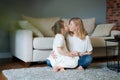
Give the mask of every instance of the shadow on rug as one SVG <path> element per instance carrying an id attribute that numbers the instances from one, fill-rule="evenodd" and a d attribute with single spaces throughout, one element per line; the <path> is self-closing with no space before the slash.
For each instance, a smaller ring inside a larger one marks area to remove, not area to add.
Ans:
<path id="1" fill-rule="evenodd" d="M 28 68 L 14 69 L 4 70 L 2 71 L 5 76 L 8 80 L 120 80 L 120 73 L 118 73 L 114 71 L 110 70 L 107 68 L 106 67 L 92 68 L 91 67 L 85 70 L 86 71 L 81 71 L 73 69 L 68 69 L 64 72 L 53 72 L 52 68 L 48 67 L 36 67 L 34 68 Z"/>

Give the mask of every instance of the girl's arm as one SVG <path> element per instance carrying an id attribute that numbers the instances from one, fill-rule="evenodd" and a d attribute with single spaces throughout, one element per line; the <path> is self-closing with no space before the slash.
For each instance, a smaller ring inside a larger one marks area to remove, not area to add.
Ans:
<path id="1" fill-rule="evenodd" d="M 53 52 L 55 51 L 51 51 L 51 54 L 50 54 L 55 60 L 57 57 L 57 55 Z"/>
<path id="2" fill-rule="evenodd" d="M 74 56 L 73 53 L 68 51 L 69 50 L 65 51 L 64 52 L 63 47 L 59 47 L 57 48 L 59 53 L 63 55 L 73 57 Z"/>

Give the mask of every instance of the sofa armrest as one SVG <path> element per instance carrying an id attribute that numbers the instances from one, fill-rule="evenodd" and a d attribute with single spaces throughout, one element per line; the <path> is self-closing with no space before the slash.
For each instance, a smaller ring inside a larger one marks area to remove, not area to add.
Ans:
<path id="1" fill-rule="evenodd" d="M 108 37 L 93 37 L 89 38 L 91 39 L 92 46 L 95 47 L 106 47 L 105 43 L 105 39 L 114 39 L 114 37 L 110 37 L 112 36 Z M 110 46 L 116 46 L 118 44 L 114 42 L 111 42 L 107 45 Z"/>
<path id="2" fill-rule="evenodd" d="M 120 35 L 120 31 L 118 30 L 112 30 L 111 32 L 111 36 L 114 37 L 114 35 Z"/>
<path id="3" fill-rule="evenodd" d="M 32 31 L 28 30 L 17 30 L 15 34 L 15 53 L 13 55 L 18 58 L 24 61 L 24 62 L 28 62 L 32 61 L 33 50 L 31 49 L 33 49 L 32 46 L 33 35 Z"/>

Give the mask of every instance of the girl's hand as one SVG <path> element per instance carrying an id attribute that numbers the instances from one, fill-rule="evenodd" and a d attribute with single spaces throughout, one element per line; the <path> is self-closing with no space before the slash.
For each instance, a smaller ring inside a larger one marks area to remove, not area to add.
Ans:
<path id="1" fill-rule="evenodd" d="M 55 52 L 53 51 L 51 51 L 51 55 L 55 60 L 57 57 L 57 55 L 53 53 Z"/>

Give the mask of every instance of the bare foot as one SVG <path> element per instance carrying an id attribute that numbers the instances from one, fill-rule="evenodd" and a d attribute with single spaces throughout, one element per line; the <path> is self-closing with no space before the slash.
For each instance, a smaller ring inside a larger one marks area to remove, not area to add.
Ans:
<path id="1" fill-rule="evenodd" d="M 59 68 L 58 66 L 55 66 L 53 69 L 54 72 L 58 72 Z"/>
<path id="2" fill-rule="evenodd" d="M 76 69 L 79 70 L 83 70 L 85 69 L 81 66 L 80 66 Z"/>
<path id="3" fill-rule="evenodd" d="M 66 70 L 63 68 L 61 68 L 60 71 L 64 72 Z"/>

